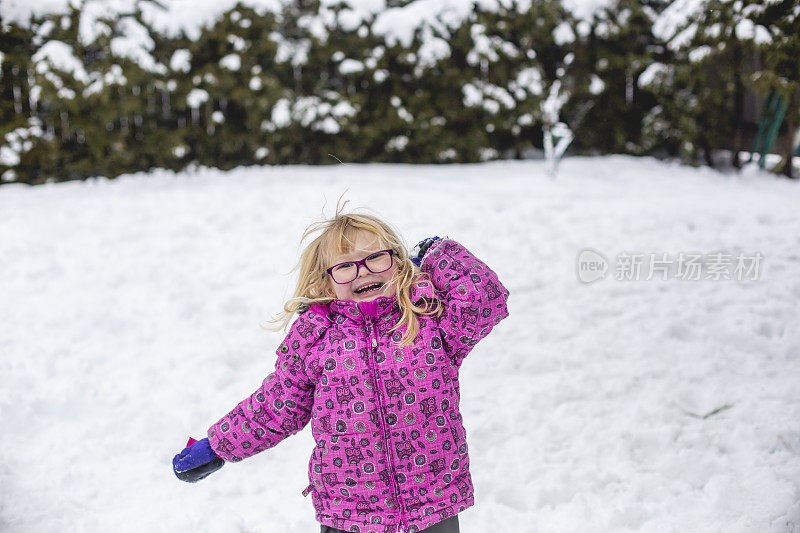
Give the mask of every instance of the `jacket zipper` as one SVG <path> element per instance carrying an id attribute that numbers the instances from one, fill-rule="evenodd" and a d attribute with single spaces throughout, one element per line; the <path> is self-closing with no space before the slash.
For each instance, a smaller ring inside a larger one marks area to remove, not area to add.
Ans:
<path id="1" fill-rule="evenodd" d="M 387 450 L 384 451 L 391 468 L 391 481 L 395 495 L 395 499 L 400 512 L 400 533 L 406 532 L 406 525 L 404 519 L 404 506 L 400 494 L 400 490 L 394 475 L 396 471 L 391 452 L 391 439 L 390 432 L 386 429 L 384 417 L 380 416 L 381 427 L 385 437 L 386 441 Z M 381 414 L 386 412 L 383 402 L 382 393 L 378 384 L 379 375 L 374 363 L 374 351 L 378 344 L 376 336 L 373 333 L 373 324 L 370 318 L 365 316 L 367 327 L 368 335 L 370 339 L 371 350 L 370 365 L 373 375 L 374 385 L 377 399 L 381 409 Z"/>

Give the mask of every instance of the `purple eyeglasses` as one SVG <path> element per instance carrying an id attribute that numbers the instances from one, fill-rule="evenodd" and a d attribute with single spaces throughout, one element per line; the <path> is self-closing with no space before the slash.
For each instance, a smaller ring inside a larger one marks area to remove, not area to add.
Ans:
<path id="1" fill-rule="evenodd" d="M 394 250 L 388 249 L 374 252 L 362 259 L 357 261 L 351 261 L 339 263 L 325 270 L 337 284 L 346 284 L 351 282 L 358 277 L 359 266 L 364 266 L 370 273 L 380 273 L 392 268 Z"/>

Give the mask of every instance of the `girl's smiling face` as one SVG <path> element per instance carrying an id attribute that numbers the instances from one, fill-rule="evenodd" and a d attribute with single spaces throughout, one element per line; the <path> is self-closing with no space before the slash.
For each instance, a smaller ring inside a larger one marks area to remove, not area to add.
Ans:
<path id="1" fill-rule="evenodd" d="M 381 296 L 392 296 L 395 292 L 395 284 L 391 281 L 397 269 L 394 258 L 390 257 L 392 265 L 389 269 L 375 274 L 362 265 L 356 265 L 357 275 L 354 280 L 344 284 L 336 283 L 329 274 L 328 276 L 331 289 L 337 300 L 370 301 Z M 361 230 L 356 234 L 353 249 L 343 254 L 334 254 L 328 267 L 332 267 L 346 262 L 362 260 L 384 249 L 380 247 L 378 240 L 371 233 Z M 364 291 L 364 289 L 377 284 L 376 288 Z"/>

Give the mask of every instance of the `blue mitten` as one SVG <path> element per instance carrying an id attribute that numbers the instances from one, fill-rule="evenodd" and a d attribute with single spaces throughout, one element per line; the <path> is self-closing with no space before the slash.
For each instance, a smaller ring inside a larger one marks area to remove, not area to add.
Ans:
<path id="1" fill-rule="evenodd" d="M 413 263 L 419 267 L 421 264 L 422 260 L 429 249 L 438 239 L 439 241 L 441 237 L 435 236 L 433 237 L 429 237 L 419 242 L 412 250 L 409 255 Z"/>
<path id="2" fill-rule="evenodd" d="M 198 441 L 190 438 L 185 448 L 173 458 L 173 469 L 177 477 L 183 481 L 192 482 L 199 481 L 220 468 L 224 465 L 224 460 L 217 456 L 211 447 L 207 437 Z"/>

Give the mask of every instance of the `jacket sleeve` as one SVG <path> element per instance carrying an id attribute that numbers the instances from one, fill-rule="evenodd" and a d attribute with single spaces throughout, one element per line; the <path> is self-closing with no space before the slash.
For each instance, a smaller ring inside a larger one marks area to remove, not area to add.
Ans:
<path id="1" fill-rule="evenodd" d="M 298 317 L 292 325 L 287 336 L 277 349 L 277 358 L 274 369 L 264 380 L 261 386 L 251 395 L 242 401 L 224 417 L 210 427 L 207 433 L 212 448 L 224 461 L 237 462 L 274 446 L 284 439 L 302 430 L 311 418 L 315 384 L 306 365 L 306 357 L 311 349 L 323 335 L 326 328 L 319 320 L 313 320 L 314 314 L 306 312 Z"/>
<path id="2" fill-rule="evenodd" d="M 439 297 L 443 301 L 445 308 L 444 314 L 440 319 L 441 334 L 445 349 L 458 367 L 478 341 L 487 336 L 494 326 L 508 316 L 507 300 L 509 293 L 492 270 L 458 242 L 448 239 L 442 239 L 434 244 L 421 261 L 421 270 L 429 275 Z"/>

